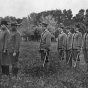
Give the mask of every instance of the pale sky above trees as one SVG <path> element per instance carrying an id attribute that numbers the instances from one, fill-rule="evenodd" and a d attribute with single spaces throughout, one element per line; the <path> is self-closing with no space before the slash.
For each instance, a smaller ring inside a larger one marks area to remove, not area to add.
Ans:
<path id="1" fill-rule="evenodd" d="M 38 13 L 39 12 L 49 10 L 61 9 L 61 10 L 65 9 L 69 10 L 67 9 L 71 9 L 73 13 L 74 16 L 80 9 L 84 9 L 84 10 L 88 9 L 88 0 L 0 0 L 0 17 L 10 16 L 14 16 L 18 18 L 18 17 L 20 18 L 25 17 L 31 13 L 34 12 Z"/>

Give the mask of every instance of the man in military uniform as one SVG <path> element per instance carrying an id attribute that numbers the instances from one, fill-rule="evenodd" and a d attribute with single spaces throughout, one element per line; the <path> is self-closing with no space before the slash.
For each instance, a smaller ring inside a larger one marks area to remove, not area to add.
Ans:
<path id="1" fill-rule="evenodd" d="M 66 49 L 66 33 L 64 33 L 62 28 L 58 28 L 59 32 L 58 39 L 58 44 L 57 48 L 59 56 L 60 61 L 64 59 L 64 52 Z"/>
<path id="2" fill-rule="evenodd" d="M 72 46 L 72 33 L 70 31 L 70 26 L 67 26 L 66 29 L 67 36 L 66 39 L 66 59 L 67 65 L 68 63 L 71 67 L 72 65 L 72 52 L 71 54 Z"/>
<path id="3" fill-rule="evenodd" d="M 18 71 L 18 63 L 17 65 L 18 62 L 19 52 L 21 40 L 21 38 L 20 34 L 17 30 L 17 26 L 18 26 L 17 22 L 12 22 L 11 25 L 11 30 L 9 38 L 9 47 L 8 45 L 9 49 L 8 49 L 11 60 L 12 68 L 12 73 L 15 77 L 17 75 Z"/>
<path id="4" fill-rule="evenodd" d="M 87 72 L 88 70 L 88 28 L 87 26 L 86 31 L 83 36 L 82 49 L 83 47 L 84 58 L 87 64 Z"/>
<path id="5" fill-rule="evenodd" d="M 7 27 L 8 24 L 7 21 L 3 20 L 2 22 L 1 20 L 1 28 L 0 41 L 0 57 L 1 61 L 0 59 L 1 62 L 0 62 L 2 70 L 2 75 L 9 75 L 9 71 L 10 59 L 8 53 L 8 41 L 10 32 L 9 31 Z"/>
<path id="6" fill-rule="evenodd" d="M 72 43 L 72 53 L 73 59 L 75 62 L 74 68 L 76 66 L 76 62 L 80 60 L 79 57 L 80 52 L 82 47 L 82 35 L 80 31 L 79 33 L 79 25 L 75 25 L 75 30 L 74 28 L 75 33 L 73 34 Z"/>
<path id="7" fill-rule="evenodd" d="M 46 23 L 42 23 L 42 27 L 43 33 L 42 32 L 41 37 L 40 46 L 41 58 L 43 61 L 44 62 L 43 65 L 44 67 L 44 65 L 49 63 L 49 59 L 48 56 L 49 58 L 49 53 L 51 45 L 51 34 L 48 30 L 47 28 L 48 24 Z M 47 54 L 47 55 L 46 56 L 46 54 Z"/>

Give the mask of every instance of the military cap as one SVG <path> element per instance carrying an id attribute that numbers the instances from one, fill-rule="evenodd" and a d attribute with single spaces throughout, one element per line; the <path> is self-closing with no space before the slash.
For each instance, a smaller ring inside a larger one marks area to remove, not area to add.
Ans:
<path id="1" fill-rule="evenodd" d="M 19 26 L 21 24 L 19 24 L 15 21 L 11 23 L 11 26 Z"/>
<path id="2" fill-rule="evenodd" d="M 1 23 L 1 25 L 8 25 L 8 22 L 4 20 L 2 20 Z"/>
<path id="3" fill-rule="evenodd" d="M 42 25 L 46 27 L 49 25 L 45 22 L 42 22 Z"/>
<path id="4" fill-rule="evenodd" d="M 59 24 L 60 28 L 64 28 L 64 24 L 62 23 Z"/>
<path id="5" fill-rule="evenodd" d="M 80 28 L 80 25 L 79 24 L 75 24 L 76 29 L 77 28 Z"/>
<path id="6" fill-rule="evenodd" d="M 70 26 L 66 26 L 65 28 L 66 30 L 72 28 Z"/>

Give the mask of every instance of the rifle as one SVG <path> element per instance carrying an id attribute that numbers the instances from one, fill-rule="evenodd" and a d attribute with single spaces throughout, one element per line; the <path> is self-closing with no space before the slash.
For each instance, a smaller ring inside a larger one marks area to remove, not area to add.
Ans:
<path id="1" fill-rule="evenodd" d="M 45 64 L 47 57 L 47 50 L 45 53 L 45 58 L 43 64 L 43 68 L 45 65 Z"/>
<path id="2" fill-rule="evenodd" d="M 80 53 L 78 53 L 77 56 L 76 61 L 74 67 L 76 67 L 77 62 L 79 58 Z"/>
<path id="3" fill-rule="evenodd" d="M 67 63 L 68 65 L 70 60 L 70 59 L 72 56 L 72 51 L 71 51 L 69 59 Z"/>

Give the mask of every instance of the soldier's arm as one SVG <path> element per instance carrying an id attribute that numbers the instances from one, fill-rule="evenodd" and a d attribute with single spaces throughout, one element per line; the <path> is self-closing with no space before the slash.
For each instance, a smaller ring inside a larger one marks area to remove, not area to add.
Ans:
<path id="1" fill-rule="evenodd" d="M 73 38 L 73 34 L 71 33 L 70 42 L 72 48 Z"/>
<path id="2" fill-rule="evenodd" d="M 63 36 L 63 47 L 65 50 L 66 46 L 66 41 L 67 37 L 65 33 Z"/>
<path id="3" fill-rule="evenodd" d="M 5 43 L 4 50 L 7 50 L 8 44 L 9 32 L 6 32 L 5 35 Z"/>
<path id="4" fill-rule="evenodd" d="M 82 47 L 82 35 L 83 34 L 79 33 L 78 38 L 78 47 L 77 45 L 78 49 Z"/>
<path id="5" fill-rule="evenodd" d="M 48 34 L 46 36 L 46 43 L 45 47 L 48 48 L 51 46 L 51 36 L 52 35 Z"/>
<path id="6" fill-rule="evenodd" d="M 85 44 L 85 34 L 84 34 L 82 42 L 82 48 L 84 48 Z"/>
<path id="7" fill-rule="evenodd" d="M 20 34 L 17 34 L 16 37 L 16 41 L 15 48 L 14 52 L 18 52 L 20 47 L 21 39 L 21 38 Z"/>
<path id="8" fill-rule="evenodd" d="M 59 36 L 58 34 L 57 43 L 57 51 L 59 48 Z"/>

